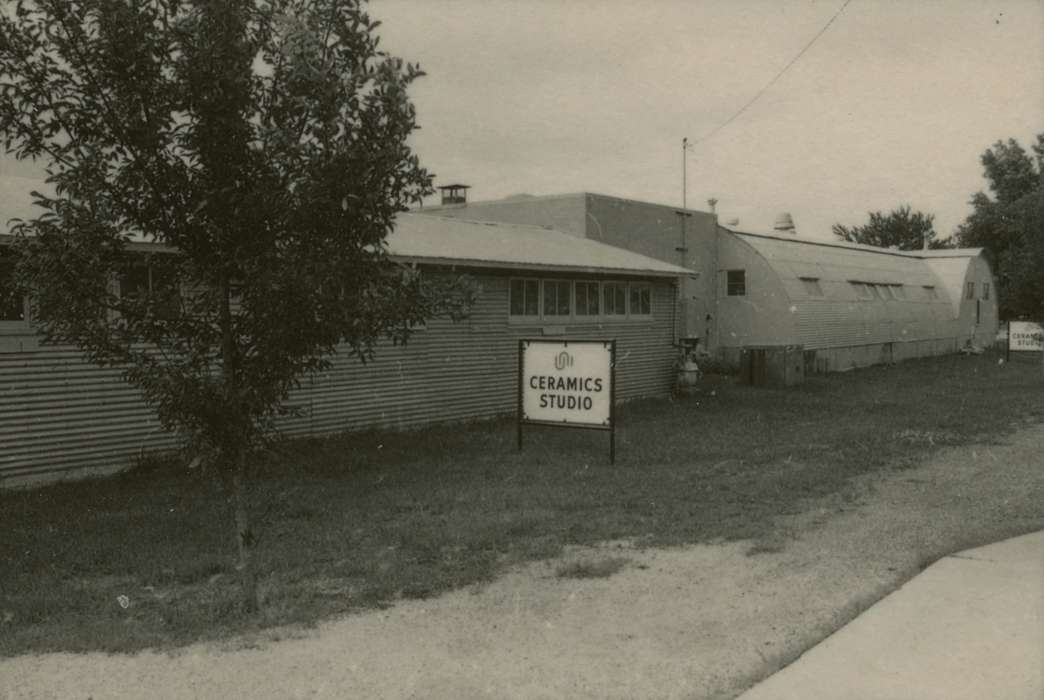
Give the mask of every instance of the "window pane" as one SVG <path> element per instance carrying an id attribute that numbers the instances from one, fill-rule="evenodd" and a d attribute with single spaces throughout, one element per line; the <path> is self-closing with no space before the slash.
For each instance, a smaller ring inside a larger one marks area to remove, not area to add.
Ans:
<path id="1" fill-rule="evenodd" d="M 13 261 L 0 259 L 0 321 L 20 321 L 25 320 L 23 297 L 15 290 L 13 282 L 14 265 Z"/>
<path id="2" fill-rule="evenodd" d="M 588 289 L 588 310 L 591 315 L 599 315 L 599 288 L 597 283 L 590 283 L 587 285 Z"/>
<path id="3" fill-rule="evenodd" d="M 975 293 L 975 282 L 968 282 L 966 290 L 966 299 L 974 299 Z"/>
<path id="4" fill-rule="evenodd" d="M 168 319 L 177 317 L 180 312 L 181 301 L 179 283 L 177 276 L 177 269 L 173 260 L 160 258 L 158 256 L 153 258 L 150 271 L 150 291 L 159 297 L 158 305 L 154 307 L 159 317 Z"/>
<path id="5" fill-rule="evenodd" d="M 560 317 L 565 316 L 569 316 L 570 310 L 571 282 L 565 281 L 549 281 L 543 282 L 544 299 L 543 308 L 544 316 Z"/>
<path id="6" fill-rule="evenodd" d="M 818 279 L 814 278 L 800 278 L 802 282 L 806 292 L 810 296 L 823 296 L 822 291 Z"/>
<path id="7" fill-rule="evenodd" d="M 630 297 L 630 313 L 633 315 L 646 315 L 650 313 L 650 292 L 648 286 L 640 285 L 632 285 Z"/>
<path id="8" fill-rule="evenodd" d="M 131 264 L 119 272 L 119 293 L 121 298 L 138 298 L 146 294 L 149 289 L 149 271 L 147 265 L 143 264 Z"/>
<path id="9" fill-rule="evenodd" d="M 901 285 L 892 285 L 891 288 L 894 297 L 898 299 L 907 299 L 904 287 Z"/>
<path id="10" fill-rule="evenodd" d="M 727 288 L 726 292 L 728 296 L 741 296 L 745 295 L 745 270 L 729 270 L 727 273 Z"/>
<path id="11" fill-rule="evenodd" d="M 604 295 L 604 313 L 607 315 L 624 315 L 626 312 L 626 303 L 624 285 L 617 283 L 605 283 L 603 285 Z"/>
<path id="12" fill-rule="evenodd" d="M 561 316 L 568 316 L 570 313 L 570 300 L 571 282 L 557 282 L 558 289 L 557 294 L 557 314 Z"/>
<path id="13" fill-rule="evenodd" d="M 989 300 L 990 296 L 990 283 L 983 283 L 983 300 Z"/>
<path id="14" fill-rule="evenodd" d="M 594 282 L 576 282 L 574 286 L 575 290 L 575 315 L 598 315 L 599 311 L 599 304 L 598 283 Z"/>
<path id="15" fill-rule="evenodd" d="M 525 283 L 521 280 L 511 280 L 509 290 L 509 314 L 514 316 L 523 315 L 525 307 L 525 301 L 524 297 Z"/>
<path id="16" fill-rule="evenodd" d="M 524 314 L 530 316 L 539 316 L 539 283 L 535 280 L 525 280 L 525 305 Z"/>

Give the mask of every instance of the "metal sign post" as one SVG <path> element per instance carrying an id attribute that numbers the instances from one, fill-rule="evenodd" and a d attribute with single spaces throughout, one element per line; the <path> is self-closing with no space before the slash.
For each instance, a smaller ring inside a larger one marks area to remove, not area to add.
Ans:
<path id="1" fill-rule="evenodd" d="M 520 452 L 523 444 L 523 428 L 524 424 L 609 431 L 610 440 L 610 462 L 615 464 L 615 374 L 616 340 L 573 340 L 521 339 L 519 343 L 517 401 L 517 444 Z"/>

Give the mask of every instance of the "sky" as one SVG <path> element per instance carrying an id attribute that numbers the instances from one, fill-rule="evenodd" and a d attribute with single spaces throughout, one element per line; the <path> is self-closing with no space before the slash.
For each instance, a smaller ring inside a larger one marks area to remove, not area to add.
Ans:
<path id="1" fill-rule="evenodd" d="M 791 212 L 799 235 L 829 239 L 832 224 L 865 224 L 869 211 L 888 211 L 904 204 L 934 215 L 938 234 L 949 236 L 970 211 L 969 196 L 985 187 L 979 157 L 996 140 L 1014 138 L 1027 147 L 1044 126 L 1044 2 L 1034 0 L 745 0 L 371 0 L 370 13 L 383 22 L 379 31 L 384 50 L 421 65 L 427 75 L 410 88 L 421 127 L 411 143 L 438 184 L 468 183 L 472 202 L 520 194 L 560 194 L 585 191 L 676 206 L 683 204 L 683 137 L 695 143 L 684 159 L 684 199 L 690 208 L 708 210 L 707 198 L 715 197 L 722 222 L 738 217 L 741 230 L 769 231 L 777 214 Z M 33 175 L 32 168 L 0 158 L 0 175 Z"/>
<path id="2" fill-rule="evenodd" d="M 986 187 L 979 157 L 996 140 L 1014 138 L 1027 147 L 1044 126 L 1044 4 L 1036 0 L 849 0 L 615 0 L 373 0 L 369 12 L 381 20 L 382 48 L 421 65 L 428 75 L 411 88 L 421 127 L 412 142 L 424 165 L 438 176 L 436 184 L 465 183 L 472 201 L 496 199 L 515 194 L 557 194 L 585 191 L 679 206 L 683 198 L 682 138 L 696 143 L 685 159 L 685 199 L 690 208 L 708 210 L 707 198 L 715 197 L 721 221 L 738 217 L 741 230 L 770 230 L 777 213 L 791 212 L 800 235 L 829 238 L 832 224 L 865 224 L 869 211 L 888 211 L 904 204 L 934 215 L 937 233 L 947 237 L 970 212 L 969 196 Z M 720 128 L 790 63 L 837 13 L 829 27 L 748 109 Z"/>

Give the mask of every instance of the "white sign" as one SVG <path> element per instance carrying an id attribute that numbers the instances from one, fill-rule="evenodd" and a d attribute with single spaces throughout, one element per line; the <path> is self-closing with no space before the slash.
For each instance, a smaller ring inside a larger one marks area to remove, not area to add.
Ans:
<path id="1" fill-rule="evenodd" d="M 1044 351 L 1044 329 L 1039 323 L 1029 322 L 1021 322 L 1011 321 L 1009 325 L 1009 342 L 1011 351 Z"/>
<path id="2" fill-rule="evenodd" d="M 521 371 L 520 380 L 522 421 L 611 428 L 612 412 L 612 343 L 608 341 L 522 340 L 520 350 Z"/>

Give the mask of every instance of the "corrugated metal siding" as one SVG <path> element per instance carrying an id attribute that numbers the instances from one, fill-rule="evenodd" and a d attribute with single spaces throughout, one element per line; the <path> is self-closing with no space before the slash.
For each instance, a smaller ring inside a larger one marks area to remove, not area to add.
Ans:
<path id="1" fill-rule="evenodd" d="M 76 351 L 65 348 L 43 348 L 30 352 L 0 353 L 0 480 L 61 473 L 72 470 L 111 469 L 114 464 L 124 465 L 145 449 L 167 448 L 175 445 L 174 437 L 164 432 L 136 389 L 122 381 L 119 370 L 99 368 L 86 362 Z"/>
<path id="2" fill-rule="evenodd" d="M 290 403 L 303 408 L 308 416 L 285 422 L 283 429 L 290 433 L 327 432 L 371 427 L 408 428 L 428 423 L 494 416 L 516 410 L 517 348 L 519 338 L 540 337 L 546 326 L 514 325 L 507 322 L 508 277 L 487 276 L 480 279 L 484 290 L 468 322 L 430 321 L 428 329 L 415 334 L 406 347 L 380 346 L 375 359 L 364 365 L 354 357 L 336 356 L 331 368 L 293 393 Z M 675 292 L 672 284 L 653 283 L 652 319 L 598 324 L 575 324 L 560 326 L 562 337 L 617 339 L 617 396 L 621 399 L 668 393 L 673 383 L 675 355 L 671 325 Z"/>
<path id="3" fill-rule="evenodd" d="M 825 300 L 808 300 L 795 302 L 798 342 L 808 349 L 855 346 L 878 343 L 909 342 L 953 337 L 953 322 L 948 313 L 948 302 L 868 300 L 864 302 L 849 302 Z"/>
<path id="4" fill-rule="evenodd" d="M 407 346 L 382 345 L 374 361 L 364 364 L 347 354 L 335 356 L 331 370 L 304 380 L 288 402 L 299 414 L 278 420 L 279 429 L 294 436 L 378 427 L 401 429 L 432 423 L 487 417 L 515 410 L 518 340 L 524 337 L 540 337 L 546 327 L 509 325 L 507 317 L 508 276 L 492 275 L 477 276 L 483 288 L 469 321 L 458 324 L 436 320 L 414 335 Z M 109 471 L 125 466 L 144 450 L 168 449 L 177 445 L 174 435 L 164 432 L 136 389 L 122 381 L 119 370 L 99 368 L 86 362 L 74 349 L 45 347 L 29 352 L 0 352 L 0 482 L 59 477 L 70 472 Z M 618 339 L 617 397 L 621 399 L 669 393 L 674 378 L 672 320 L 675 291 L 672 282 L 652 282 L 652 317 L 646 320 L 562 326 L 563 337 Z"/>

